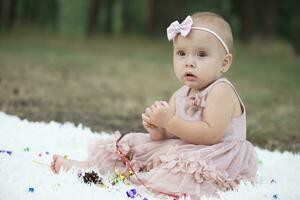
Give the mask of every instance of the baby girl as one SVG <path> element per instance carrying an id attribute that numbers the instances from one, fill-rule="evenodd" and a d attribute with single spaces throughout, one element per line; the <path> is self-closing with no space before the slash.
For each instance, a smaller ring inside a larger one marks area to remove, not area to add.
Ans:
<path id="1" fill-rule="evenodd" d="M 233 38 L 230 25 L 220 16 L 214 13 L 202 12 L 189 16 L 181 23 L 174 21 L 167 29 L 167 38 L 173 42 L 173 66 L 176 77 L 184 85 L 173 93 L 169 101 L 157 101 L 147 108 L 142 115 L 142 122 L 148 133 L 130 133 L 120 138 L 114 137 L 108 140 L 99 140 L 90 145 L 88 151 L 90 156 L 84 161 L 71 160 L 55 154 L 50 168 L 57 174 L 61 168 L 67 170 L 72 167 L 85 169 L 95 167 L 102 173 L 112 172 L 116 169 L 127 175 L 129 171 L 135 175 L 129 177 L 133 183 L 145 185 L 149 190 L 155 193 L 178 197 L 189 194 L 192 200 L 198 199 L 202 196 L 218 196 L 217 191 L 226 191 L 235 189 L 242 180 L 249 181 L 255 183 L 257 168 L 256 154 L 253 145 L 246 138 L 246 109 L 237 91 L 230 81 L 223 76 L 229 70 L 232 63 Z"/>

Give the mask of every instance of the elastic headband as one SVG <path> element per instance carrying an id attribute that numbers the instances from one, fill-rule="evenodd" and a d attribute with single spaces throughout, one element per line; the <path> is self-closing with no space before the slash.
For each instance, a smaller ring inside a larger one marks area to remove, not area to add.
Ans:
<path id="1" fill-rule="evenodd" d="M 193 21 L 191 17 L 192 16 L 187 16 L 184 21 L 180 24 L 177 20 L 171 23 L 169 27 L 167 29 L 167 36 L 169 41 L 173 40 L 176 35 L 179 34 L 180 34 L 185 37 L 188 35 L 192 28 L 193 29 L 198 30 L 202 30 L 210 33 L 215 36 L 222 45 L 224 48 L 227 54 L 229 54 L 229 50 L 226 44 L 222 38 L 215 32 L 210 29 L 202 27 L 192 27 Z"/>

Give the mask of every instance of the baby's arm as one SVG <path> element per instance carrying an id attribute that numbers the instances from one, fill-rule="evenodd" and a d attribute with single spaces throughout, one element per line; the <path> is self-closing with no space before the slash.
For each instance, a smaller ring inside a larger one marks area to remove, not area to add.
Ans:
<path id="1" fill-rule="evenodd" d="M 231 87 L 224 83 L 220 83 L 213 87 L 206 99 L 207 105 L 203 111 L 203 117 L 202 121 L 193 122 L 184 120 L 175 115 L 164 125 L 165 130 L 171 133 L 184 140 L 191 143 L 198 144 L 211 145 L 217 143 L 221 139 L 228 124 L 230 122 L 234 107 L 234 100 L 235 94 Z"/>
<path id="2" fill-rule="evenodd" d="M 175 104 L 176 100 L 176 91 L 171 97 L 169 101 L 169 105 L 175 117 L 176 111 L 176 102 Z M 165 133 L 165 137 L 168 138 L 177 138 L 175 135 L 168 131 L 164 128 Z"/>

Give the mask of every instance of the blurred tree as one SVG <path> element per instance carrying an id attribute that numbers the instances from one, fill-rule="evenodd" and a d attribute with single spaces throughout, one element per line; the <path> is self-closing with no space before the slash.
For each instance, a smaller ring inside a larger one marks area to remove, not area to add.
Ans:
<path id="1" fill-rule="evenodd" d="M 180 18 L 182 9 L 182 1 L 180 0 L 166 0 L 162 1 L 156 0 L 148 0 L 149 15 L 148 18 L 148 27 L 150 35 L 154 36 L 162 33 L 162 30 L 165 30 L 168 25 L 173 21 L 176 19 L 181 20 Z"/>
<path id="2" fill-rule="evenodd" d="M 237 13 L 240 19 L 240 38 L 245 41 L 248 41 L 252 39 L 254 34 L 254 29 L 255 17 L 257 13 L 254 11 L 255 1 L 253 0 L 232 0 L 232 8 L 233 12 Z"/>
<path id="3" fill-rule="evenodd" d="M 78 0 L 59 0 L 59 21 L 58 25 L 60 34 L 68 36 L 85 36 L 87 31 L 87 21 L 88 1 Z"/>
<path id="4" fill-rule="evenodd" d="M 129 33 L 131 30 L 132 23 L 131 22 L 132 14 L 131 16 L 130 8 L 132 1 L 133 0 L 122 0 L 122 32 L 125 34 Z"/>
<path id="5" fill-rule="evenodd" d="M 156 0 L 89 0 L 87 1 L 81 0 L 0 0 L 0 30 L 10 30 L 12 27 L 32 25 L 40 29 L 46 29 L 59 27 L 59 33 L 70 35 L 86 35 L 91 36 L 95 35 L 99 32 L 111 34 L 125 33 L 157 35 L 160 36 L 165 35 L 164 29 L 174 20 L 182 21 L 187 15 L 195 12 L 208 11 L 215 12 L 221 15 L 230 22 L 234 33 L 237 37 L 247 41 L 251 40 L 256 34 L 260 34 L 264 39 L 272 39 L 276 37 L 280 37 L 288 41 L 293 43 L 296 53 L 299 54 L 300 48 L 300 16 L 299 0 L 287 0 L 283 1 L 275 0 L 267 0 L 263 1 L 253 0 L 178 0 L 166 0 L 162 1 Z"/>
<path id="6" fill-rule="evenodd" d="M 296 56 L 300 57 L 300 1 L 298 0 L 295 7 L 296 7 L 295 17 L 294 21 L 295 25 L 295 38 L 293 44 L 295 50 Z"/>
<path id="7" fill-rule="evenodd" d="M 96 34 L 98 19 L 97 21 L 100 9 L 101 0 L 90 0 L 89 2 L 87 14 L 87 35 L 89 36 L 93 36 Z"/>
<path id="8" fill-rule="evenodd" d="M 37 19 L 38 7 L 39 2 L 36 0 L 28 0 L 24 1 L 21 0 L 20 3 L 20 21 L 23 23 L 28 24 L 32 24 Z"/>
<path id="9" fill-rule="evenodd" d="M 113 21 L 114 19 L 113 10 L 115 2 L 115 0 L 107 0 L 106 5 L 106 11 L 105 26 L 104 25 L 105 29 L 104 28 L 105 33 L 110 34 L 112 33 L 113 29 Z"/>
<path id="10" fill-rule="evenodd" d="M 262 9 L 262 35 L 264 39 L 269 40 L 274 40 L 276 22 L 277 22 L 278 7 L 278 3 L 277 0 L 266 0 L 261 2 L 263 4 Z"/>
<path id="11" fill-rule="evenodd" d="M 43 2 L 39 4 L 39 10 L 38 19 L 38 23 L 44 28 L 48 28 L 48 27 L 54 30 L 56 30 L 58 26 L 59 14 L 59 9 L 60 9 L 58 0 L 44 0 Z"/>
<path id="12" fill-rule="evenodd" d="M 10 30 L 15 22 L 16 16 L 16 4 L 17 4 L 16 0 L 0 0 L 0 23 L 1 27 L 0 28 L 4 30 Z"/>

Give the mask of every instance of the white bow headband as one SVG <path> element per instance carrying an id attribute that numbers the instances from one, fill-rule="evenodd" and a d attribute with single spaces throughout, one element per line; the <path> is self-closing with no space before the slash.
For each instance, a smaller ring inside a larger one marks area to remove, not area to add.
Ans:
<path id="1" fill-rule="evenodd" d="M 211 30 L 207 28 L 199 27 L 192 27 L 193 21 L 191 17 L 192 16 L 187 16 L 184 21 L 180 24 L 177 20 L 171 23 L 169 27 L 167 29 L 167 36 L 169 41 L 173 39 L 179 32 L 182 36 L 186 37 L 192 29 L 201 30 L 208 32 L 214 35 L 220 42 L 225 49 L 225 50 L 228 55 L 229 51 L 229 50 L 226 44 L 223 40 L 218 34 Z"/>

